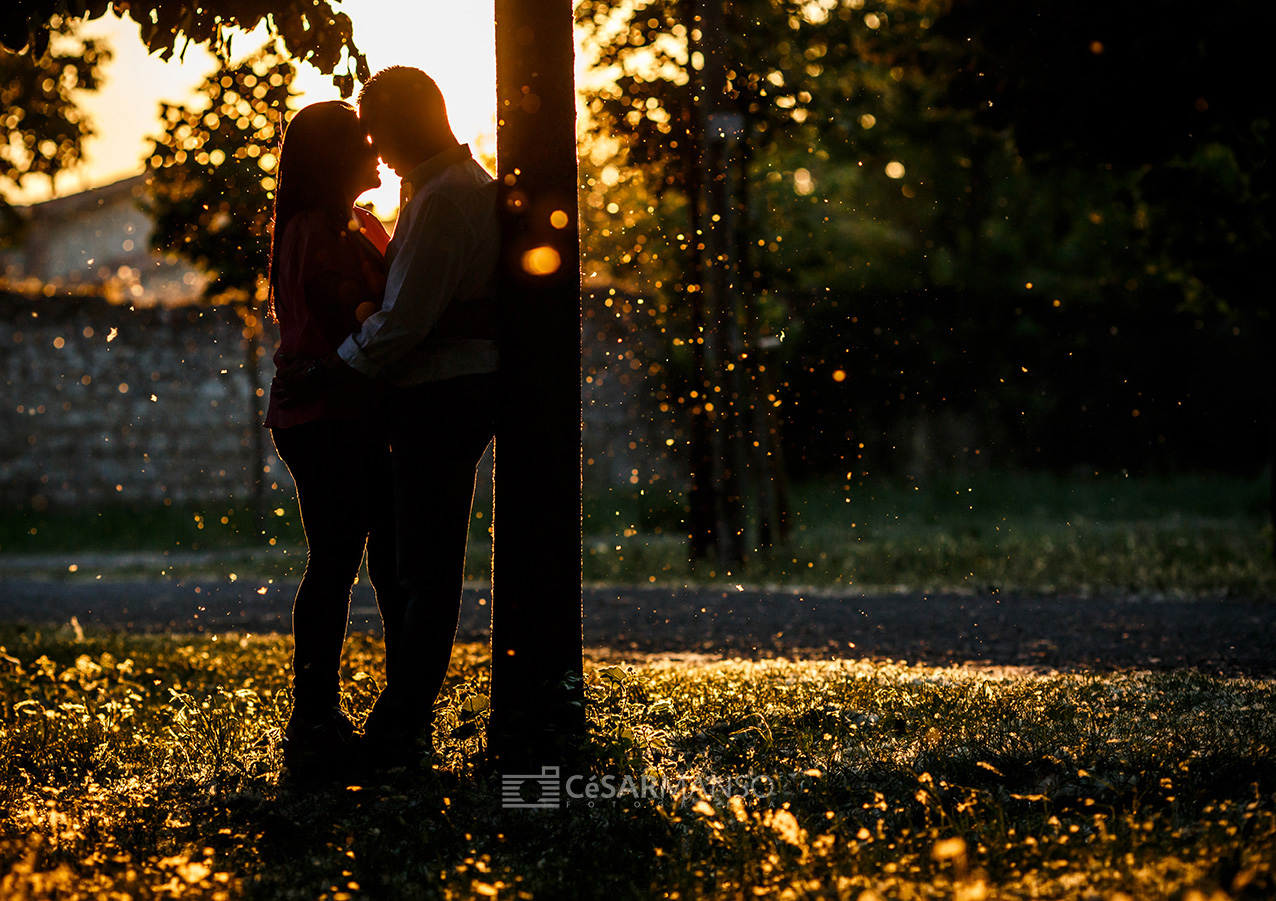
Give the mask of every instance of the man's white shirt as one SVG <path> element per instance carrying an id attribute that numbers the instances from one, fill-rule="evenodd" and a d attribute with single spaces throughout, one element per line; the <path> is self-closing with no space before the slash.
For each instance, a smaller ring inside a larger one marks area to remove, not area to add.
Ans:
<path id="1" fill-rule="evenodd" d="M 496 216 L 496 182 L 472 157 L 467 145 L 460 145 L 426 160 L 403 179 L 402 200 L 395 231 L 386 252 L 388 271 L 383 307 L 364 322 L 360 331 L 345 340 L 337 352 L 343 361 L 366 375 L 401 386 L 496 371 L 499 361 L 494 338 L 450 335 L 436 327 L 446 309 L 450 320 L 465 316 L 467 307 L 494 304 L 499 246 L 499 228 Z"/>

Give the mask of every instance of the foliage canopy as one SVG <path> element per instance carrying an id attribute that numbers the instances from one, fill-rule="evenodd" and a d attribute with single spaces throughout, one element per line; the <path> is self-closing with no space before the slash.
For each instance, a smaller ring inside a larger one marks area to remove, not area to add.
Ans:
<path id="1" fill-rule="evenodd" d="M 76 103 L 73 91 L 95 91 L 101 79 L 101 68 L 110 59 L 110 51 L 101 40 L 75 38 L 73 26 L 65 20 L 57 19 L 49 24 L 55 38 L 39 55 L 18 53 L 0 46 L 0 104 L 5 109 L 0 124 L 0 188 L 21 186 L 32 174 L 52 179 L 60 172 L 76 165 L 83 157 L 83 142 L 94 134 L 92 124 Z M 0 241 L 12 234 L 18 224 L 4 198 L 0 195 Z"/>
<path id="2" fill-rule="evenodd" d="M 355 79 L 366 81 L 370 74 L 366 58 L 353 42 L 353 25 L 346 13 L 335 10 L 339 0 L 289 0 L 267 4 L 254 0 L 202 0 L 198 4 L 183 0 L 155 0 L 115 4 L 141 25 L 141 36 L 149 51 L 166 59 L 176 52 L 180 56 L 190 43 L 206 45 L 224 61 L 231 53 L 232 30 L 252 31 L 264 22 L 269 38 L 281 41 L 283 54 L 293 60 L 309 62 L 332 79 L 345 97 L 351 93 Z M 41 55 L 48 38 L 46 24 L 56 19 L 97 19 L 113 8 L 109 0 L 27 0 L 5 6 L 0 15 L 0 45 Z M 336 71 L 345 62 L 343 72 Z"/>
<path id="3" fill-rule="evenodd" d="M 291 61 L 265 49 L 241 63 L 223 66 L 202 83 L 199 93 L 208 103 L 201 107 L 165 103 L 160 107 L 164 133 L 156 138 L 146 165 L 150 181 L 149 206 L 156 225 L 151 242 L 156 249 L 178 253 L 212 275 L 205 292 L 209 299 L 224 294 L 252 298 L 266 271 L 270 221 L 278 151 L 295 71 Z"/>

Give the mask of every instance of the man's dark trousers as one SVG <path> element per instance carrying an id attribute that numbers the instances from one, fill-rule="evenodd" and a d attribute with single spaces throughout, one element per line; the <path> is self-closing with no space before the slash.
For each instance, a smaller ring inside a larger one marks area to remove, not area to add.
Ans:
<path id="1" fill-rule="evenodd" d="M 387 687 L 377 706 L 378 728 L 415 731 L 432 726 L 433 706 L 445 678 L 458 626 L 466 549 L 477 466 L 494 434 L 495 373 L 464 376 L 393 390 L 387 400 L 392 449 L 398 570 L 404 608 L 396 623 L 392 612 L 384 621 L 387 668 Z"/>

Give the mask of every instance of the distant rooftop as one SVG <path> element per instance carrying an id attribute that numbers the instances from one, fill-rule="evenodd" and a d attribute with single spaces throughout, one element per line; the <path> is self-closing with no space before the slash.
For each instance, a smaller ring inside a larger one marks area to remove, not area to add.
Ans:
<path id="1" fill-rule="evenodd" d="M 101 294 L 112 301 L 142 306 L 187 304 L 199 298 L 207 278 L 180 259 L 149 249 L 153 223 L 139 202 L 146 190 L 147 177 L 144 173 L 81 192 L 15 208 L 25 222 L 24 233 L 15 247 L 0 252 L 0 287 L 26 294 L 81 293 Z"/>

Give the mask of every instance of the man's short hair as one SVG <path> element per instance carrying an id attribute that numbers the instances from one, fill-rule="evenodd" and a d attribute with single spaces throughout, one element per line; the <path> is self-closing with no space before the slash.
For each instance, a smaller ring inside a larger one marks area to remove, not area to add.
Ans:
<path id="1" fill-rule="evenodd" d="M 435 81 L 422 70 L 412 67 L 396 65 L 377 72 L 366 82 L 359 93 L 358 102 L 361 117 L 365 117 L 371 112 L 386 110 L 400 114 L 408 113 L 410 117 L 432 123 L 448 123 L 444 98 Z"/>

